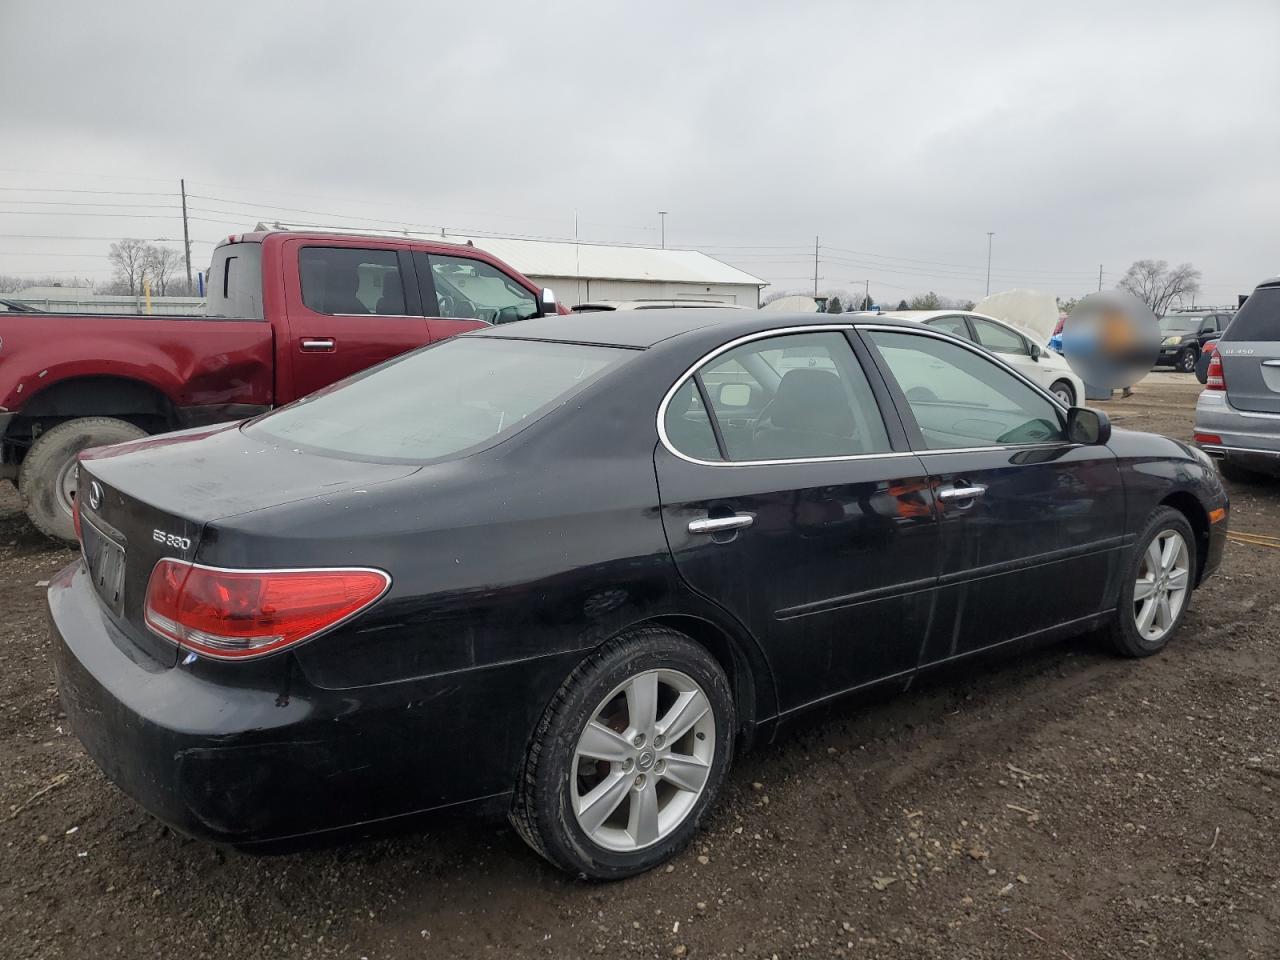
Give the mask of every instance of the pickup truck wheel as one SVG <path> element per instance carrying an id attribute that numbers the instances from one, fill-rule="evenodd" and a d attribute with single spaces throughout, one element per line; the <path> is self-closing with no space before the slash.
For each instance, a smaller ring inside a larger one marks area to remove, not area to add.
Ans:
<path id="1" fill-rule="evenodd" d="M 28 517 L 39 530 L 52 538 L 73 542 L 75 538 L 72 511 L 76 481 L 76 466 L 78 454 L 87 449 L 130 441 L 146 436 L 147 432 L 121 419 L 101 417 L 85 417 L 62 423 L 39 436 L 23 461 L 19 478 L 19 489 L 26 503 Z"/>

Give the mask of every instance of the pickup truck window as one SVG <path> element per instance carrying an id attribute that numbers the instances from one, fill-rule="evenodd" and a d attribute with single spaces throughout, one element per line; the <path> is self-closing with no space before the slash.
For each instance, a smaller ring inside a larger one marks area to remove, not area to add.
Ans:
<path id="1" fill-rule="evenodd" d="M 225 243 L 214 250 L 208 275 L 206 316 L 213 318 L 246 319 L 264 320 L 262 297 L 262 244 L 254 242 Z"/>
<path id="2" fill-rule="evenodd" d="M 435 310 L 427 309 L 428 315 L 457 319 L 480 319 L 493 324 L 501 324 L 530 318 L 538 314 L 538 303 L 535 295 L 499 270 L 482 261 L 453 256 L 416 253 L 415 258 L 420 276 L 428 271 L 435 291 Z"/>
<path id="3" fill-rule="evenodd" d="M 310 310 L 331 315 L 406 315 L 405 300 L 397 255 L 394 250 L 365 249 L 325 246 L 302 248 L 299 254 L 299 267 L 303 302 Z"/>

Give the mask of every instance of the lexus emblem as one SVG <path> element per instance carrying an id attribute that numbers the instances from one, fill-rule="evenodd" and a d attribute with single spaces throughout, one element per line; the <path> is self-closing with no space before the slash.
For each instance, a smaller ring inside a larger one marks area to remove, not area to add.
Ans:
<path id="1" fill-rule="evenodd" d="M 103 495 L 103 489 L 99 481 L 93 480 L 90 485 L 89 496 L 89 506 L 96 511 L 100 508 Z"/>

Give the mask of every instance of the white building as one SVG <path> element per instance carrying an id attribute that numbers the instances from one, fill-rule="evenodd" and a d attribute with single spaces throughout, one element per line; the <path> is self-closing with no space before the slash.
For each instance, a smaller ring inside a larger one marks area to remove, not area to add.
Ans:
<path id="1" fill-rule="evenodd" d="M 328 226 L 321 228 L 272 221 L 258 224 L 257 230 L 319 230 L 327 232 L 392 236 L 430 242 L 472 244 L 501 259 L 540 286 L 552 288 L 560 303 L 569 306 L 590 301 L 653 299 L 706 299 L 757 309 L 765 281 L 700 252 L 689 250 L 560 241 L 482 237 L 451 233 L 391 232 Z"/>
<path id="2" fill-rule="evenodd" d="M 539 285 L 552 288 L 560 302 L 570 306 L 590 301 L 656 299 L 709 299 L 757 309 L 765 281 L 698 251 L 543 240 L 506 239 L 450 235 L 440 239 L 452 242 L 470 242 L 505 261 Z"/>

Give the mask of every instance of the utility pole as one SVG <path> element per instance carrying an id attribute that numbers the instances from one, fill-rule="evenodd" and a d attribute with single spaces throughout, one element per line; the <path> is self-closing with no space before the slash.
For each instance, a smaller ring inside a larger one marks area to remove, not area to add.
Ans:
<path id="1" fill-rule="evenodd" d="M 180 183 L 183 223 L 184 249 L 188 295 L 190 295 L 192 288 L 191 250 L 185 189 L 185 179 L 183 178 Z"/>
<path id="2" fill-rule="evenodd" d="M 815 236 L 814 271 L 814 289 L 813 294 L 816 299 L 818 295 L 818 284 L 819 278 L 818 274 L 819 266 L 819 237 Z"/>
<path id="3" fill-rule="evenodd" d="M 987 268 L 986 291 L 986 295 L 990 296 L 990 280 L 991 270 L 992 248 L 992 239 L 995 232 L 987 231 L 988 241 L 988 257 Z"/>
<path id="4" fill-rule="evenodd" d="M 1103 265 L 1100 263 L 1099 268 L 1098 291 L 1100 292 L 1102 291 L 1103 277 Z"/>
<path id="5" fill-rule="evenodd" d="M 661 248 L 665 250 L 665 218 L 667 214 L 667 211 L 658 211 L 660 218 L 660 238 Z"/>

